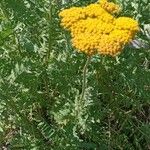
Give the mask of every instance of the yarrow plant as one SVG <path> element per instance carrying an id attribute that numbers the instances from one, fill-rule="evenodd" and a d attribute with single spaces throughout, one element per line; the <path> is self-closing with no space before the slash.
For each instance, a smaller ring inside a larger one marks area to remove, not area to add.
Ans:
<path id="1" fill-rule="evenodd" d="M 130 1 L 128 0 L 101 0 L 96 3 L 96 0 L 10 0 L 1 0 L 0 3 L 0 149 L 25 150 L 131 150 L 146 150 L 150 149 L 150 103 L 149 99 L 150 95 L 150 80 L 149 76 L 150 68 L 150 16 L 150 3 L 146 0 L 140 1 L 139 3 L 135 0 Z M 140 32 L 136 35 L 139 30 L 138 22 L 140 25 Z"/>
<path id="2" fill-rule="evenodd" d="M 86 78 L 87 69 L 88 65 L 90 62 L 91 56 L 97 54 L 115 56 L 119 54 L 127 43 L 128 43 L 133 39 L 135 35 L 139 30 L 139 26 L 137 21 L 131 18 L 127 17 L 116 17 L 115 15 L 119 13 L 121 10 L 120 6 L 114 3 L 110 2 L 106 0 L 101 0 L 94 4 L 91 4 L 85 7 L 74 7 L 67 9 L 62 10 L 59 15 L 62 19 L 61 21 L 61 25 L 66 29 L 71 32 L 72 40 L 72 45 L 76 48 L 78 52 L 83 52 L 88 55 L 85 65 L 83 69 L 83 74 L 82 89 L 81 96 L 78 101 L 77 103 L 79 104 L 76 113 L 79 126 L 82 128 L 82 123 L 80 123 L 80 119 L 81 119 L 83 115 L 82 110 L 84 109 L 86 84 L 87 83 Z"/>
<path id="3" fill-rule="evenodd" d="M 90 56 L 96 54 L 101 54 L 115 56 L 121 52 L 125 45 L 131 41 L 139 30 L 139 26 L 137 21 L 131 18 L 127 17 L 115 17 L 115 14 L 119 13 L 121 9 L 118 5 L 113 3 L 106 0 L 101 0 L 97 3 L 88 5 L 89 6 L 83 7 L 74 7 L 67 9 L 61 11 L 59 15 L 63 18 L 61 24 L 63 27 L 71 32 L 73 46 L 80 52 L 83 52 Z"/>

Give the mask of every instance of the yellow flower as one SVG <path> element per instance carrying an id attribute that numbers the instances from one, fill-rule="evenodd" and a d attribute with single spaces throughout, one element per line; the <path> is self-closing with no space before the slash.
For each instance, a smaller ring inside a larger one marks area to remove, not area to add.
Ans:
<path id="1" fill-rule="evenodd" d="M 116 41 L 124 45 L 125 44 L 131 41 L 133 37 L 133 35 L 131 31 L 127 30 L 114 30 L 110 33 L 110 37 L 111 37 Z"/>
<path id="2" fill-rule="evenodd" d="M 125 30 L 129 30 L 134 32 L 135 30 L 135 32 L 138 31 L 139 31 L 138 21 L 137 23 L 137 21 L 132 19 L 133 18 L 125 17 L 120 17 L 116 19 L 115 22 L 114 21 L 116 28 L 115 26 L 116 29 Z"/>
<path id="3" fill-rule="evenodd" d="M 109 22 L 112 23 L 114 19 L 114 17 L 105 10 L 98 4 L 90 4 L 90 5 L 84 8 L 85 12 L 87 17 L 93 18 L 97 18 L 105 22 Z"/>
<path id="4" fill-rule="evenodd" d="M 77 7 L 73 7 L 69 9 L 66 9 L 60 12 L 59 15 L 61 17 L 62 17 L 61 25 L 65 27 L 64 28 L 68 29 L 76 22 L 82 19 L 85 19 L 86 18 L 85 13 L 83 8 Z"/>
<path id="5" fill-rule="evenodd" d="M 119 54 L 122 48 L 122 44 L 120 43 L 118 42 L 120 41 L 115 41 L 115 39 L 108 35 L 106 35 L 100 40 L 97 52 L 100 54 L 107 55 L 115 56 L 116 54 L 117 56 L 118 52 Z"/>
<path id="6" fill-rule="evenodd" d="M 91 35 L 87 33 L 85 34 L 86 33 L 83 33 L 79 34 L 72 39 L 73 46 L 77 48 L 78 51 L 84 52 L 89 55 L 92 55 L 96 53 L 96 50 L 99 39 L 99 36 L 91 36 Z"/>
<path id="7" fill-rule="evenodd" d="M 73 46 L 77 49 L 77 51 L 86 53 L 88 55 L 93 55 L 97 53 L 100 54 L 104 54 L 114 56 L 121 52 L 123 48 L 126 44 L 132 40 L 135 35 L 135 33 L 140 30 L 139 29 L 138 22 L 128 17 L 121 17 L 117 18 L 112 15 L 112 14 L 116 13 L 120 10 L 119 6 L 113 3 L 111 3 L 106 0 L 100 0 L 100 2 L 96 4 L 91 4 L 85 7 L 73 7 L 69 9 L 62 10 L 59 15 L 62 19 L 61 24 L 63 27 L 71 32 Z"/>
<path id="8" fill-rule="evenodd" d="M 106 0 L 99 0 L 99 3 L 101 7 L 107 11 L 112 14 L 119 13 L 121 10 L 120 6 L 111 2 L 109 2 Z"/>

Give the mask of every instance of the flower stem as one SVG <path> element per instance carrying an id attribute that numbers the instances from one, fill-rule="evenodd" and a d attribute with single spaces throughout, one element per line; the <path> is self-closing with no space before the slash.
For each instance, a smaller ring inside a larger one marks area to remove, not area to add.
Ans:
<path id="1" fill-rule="evenodd" d="M 86 77 L 87 69 L 91 59 L 91 57 L 88 57 L 84 67 L 83 70 L 83 76 L 82 87 L 82 91 L 81 95 L 80 100 L 83 101 L 85 95 L 86 83 Z"/>
<path id="2" fill-rule="evenodd" d="M 85 92 L 87 84 L 87 80 L 86 82 L 87 78 L 86 76 L 87 74 L 87 69 L 91 59 L 91 57 L 88 57 L 84 66 L 83 70 L 83 74 L 82 87 L 82 91 L 80 97 L 77 99 L 76 104 L 76 108 L 77 112 L 76 110 L 76 115 L 78 123 L 79 126 L 83 126 L 81 125 L 82 123 L 81 124 L 82 121 L 80 120 L 84 119 L 82 117 L 84 113 L 85 107 L 84 109 L 85 101 Z"/>

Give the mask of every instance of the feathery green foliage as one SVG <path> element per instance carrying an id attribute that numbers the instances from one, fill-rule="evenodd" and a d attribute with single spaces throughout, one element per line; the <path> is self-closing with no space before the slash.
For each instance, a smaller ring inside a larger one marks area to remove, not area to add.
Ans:
<path id="1" fill-rule="evenodd" d="M 96 1 L 94 0 L 32 0 L 1 0 L 0 5 L 0 149 L 7 148 L 13 150 L 19 149 L 22 150 L 100 150 L 150 150 L 150 55 L 150 3 L 146 0 L 116 0 L 123 7 L 123 11 L 121 15 L 131 16 L 139 20 L 141 30 L 133 44 L 126 47 L 121 55 L 114 59 L 107 56 L 96 56 L 92 57 L 86 73 L 86 86 L 84 100 L 82 106 L 79 100 L 82 90 L 83 68 L 87 58 L 84 54 L 75 52 L 70 42 L 70 35 L 60 25 L 60 19 L 58 16 L 59 10 L 73 6 L 84 6 Z"/>

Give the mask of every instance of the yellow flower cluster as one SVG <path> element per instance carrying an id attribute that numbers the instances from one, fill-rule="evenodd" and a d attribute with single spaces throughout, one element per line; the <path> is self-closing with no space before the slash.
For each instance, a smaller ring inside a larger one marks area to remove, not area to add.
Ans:
<path id="1" fill-rule="evenodd" d="M 121 52 L 121 51 L 125 45 L 126 44 L 132 40 L 136 33 L 139 29 L 138 22 L 128 17 L 120 17 L 116 18 L 111 14 L 117 13 L 120 11 L 120 7 L 117 5 L 113 3 L 106 0 L 101 0 L 97 3 L 88 5 L 89 6 L 83 7 L 73 7 L 69 9 L 62 10 L 59 15 L 62 17 L 61 24 L 64 28 L 70 31 L 71 31 L 72 41 L 73 46 L 79 51 L 91 55 L 98 53 L 99 54 L 104 54 L 114 56 Z"/>

